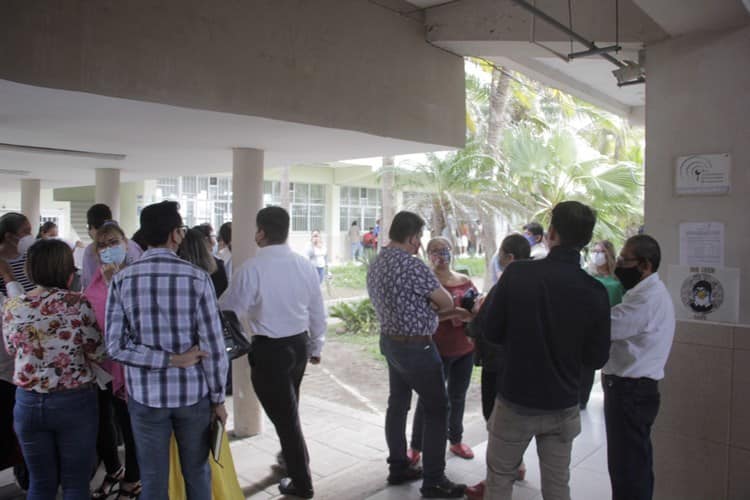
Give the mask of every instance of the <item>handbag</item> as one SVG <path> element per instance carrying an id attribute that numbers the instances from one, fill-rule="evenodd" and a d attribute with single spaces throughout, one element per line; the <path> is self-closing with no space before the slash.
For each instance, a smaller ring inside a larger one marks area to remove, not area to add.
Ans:
<path id="1" fill-rule="evenodd" d="M 251 343 L 243 330 L 238 317 L 233 311 L 230 310 L 220 311 L 223 334 L 226 348 L 227 357 L 231 361 L 247 354 L 252 350 Z"/>

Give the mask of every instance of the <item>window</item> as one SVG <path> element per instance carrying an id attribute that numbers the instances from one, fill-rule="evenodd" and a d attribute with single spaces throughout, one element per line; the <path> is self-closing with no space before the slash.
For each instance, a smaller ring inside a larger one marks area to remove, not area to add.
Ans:
<path id="1" fill-rule="evenodd" d="M 375 227 L 376 221 L 380 216 L 382 201 L 382 193 L 380 189 L 359 187 L 341 187 L 340 210 L 340 231 L 348 231 L 353 221 L 357 221 L 362 231 L 366 231 L 371 227 Z"/>
<path id="2" fill-rule="evenodd" d="M 211 224 L 216 232 L 223 223 L 231 220 L 232 200 L 231 176 L 184 176 L 182 177 L 169 177 L 157 179 L 156 198 L 157 202 L 165 199 L 177 201 L 180 205 L 180 211 L 185 225 L 192 226 L 207 223 Z"/>
<path id="3" fill-rule="evenodd" d="M 291 215 L 291 231 L 299 231 L 325 230 L 325 185 L 316 184 L 290 183 Z"/>

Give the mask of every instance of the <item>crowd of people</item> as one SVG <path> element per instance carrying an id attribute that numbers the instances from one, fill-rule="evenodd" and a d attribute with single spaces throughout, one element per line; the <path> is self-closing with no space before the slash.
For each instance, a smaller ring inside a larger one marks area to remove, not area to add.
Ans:
<path id="1" fill-rule="evenodd" d="M 177 203 L 166 201 L 143 208 L 140 229 L 128 239 L 106 205 L 93 205 L 86 215 L 92 242 L 84 251 L 81 270 L 76 269 L 70 245 L 50 235 L 51 226 L 43 225 L 35 240 L 29 220 L 21 213 L 0 216 L 0 283 L 3 347 L 0 351 L 1 443 L 0 467 L 13 466 L 30 499 L 54 499 L 60 487 L 66 499 L 103 498 L 242 498 L 229 452 L 226 467 L 208 459 L 213 422 L 226 422 L 225 395 L 231 382 L 221 311 L 230 311 L 246 319 L 252 333 L 251 383 L 282 444 L 276 461 L 287 473 L 279 484 L 280 494 L 314 498 L 310 459 L 299 416 L 300 386 L 308 363 L 321 363 L 327 318 L 320 286 L 328 255 L 319 233 L 312 235 L 307 255 L 298 255 L 288 246 L 290 216 L 282 207 L 265 207 L 256 215 L 258 253 L 232 274 L 231 222 L 221 226 L 217 236 L 209 225 L 184 227 Z M 614 499 L 649 499 L 654 487 L 650 430 L 659 407 L 658 381 L 662 378 L 674 331 L 674 313 L 669 295 L 657 274 L 661 258 L 657 241 L 643 234 L 628 239 L 618 256 L 607 240 L 593 243 L 588 270 L 581 267 L 581 250 L 590 243 L 597 216 L 590 208 L 576 201 L 556 205 L 547 232 L 535 222 L 503 240 L 493 261 L 495 283 L 485 296 L 469 278 L 451 268 L 457 250 L 445 236 L 431 239 L 426 247 L 427 263 L 418 257 L 425 223 L 416 213 L 400 211 L 389 225 L 388 240 L 367 269 L 367 288 L 380 324 L 380 348 L 387 361 L 390 387 L 385 425 L 389 485 L 422 479 L 422 497 L 510 499 L 514 481 L 525 479 L 523 455 L 532 437 L 537 441 L 544 499 L 567 499 L 572 442 L 580 431 L 580 411 L 586 408 L 596 369 L 602 369 L 609 467 Z M 488 430 L 486 481 L 470 486 L 454 483 L 445 475 L 446 451 L 468 460 L 475 454 L 463 440 L 463 417 L 473 366 L 481 366 L 482 411 Z M 407 442 L 406 427 L 413 393 L 417 393 L 411 436 Z M 349 232 L 353 255 L 361 239 L 355 222 Z M 101 462 L 105 475 L 92 486 L 91 477 Z M 117 447 L 123 443 L 124 464 Z"/>
<path id="2" fill-rule="evenodd" d="M 511 500 L 514 482 L 525 477 L 524 453 L 532 438 L 536 440 L 544 499 L 570 499 L 569 479 L 572 443 L 581 430 L 580 411 L 586 408 L 596 369 L 601 369 L 604 392 L 608 463 L 613 499 L 651 499 L 654 482 L 650 432 L 659 407 L 658 381 L 663 378 L 676 323 L 669 293 L 657 273 L 661 258 L 658 242 L 647 234 L 629 238 L 617 257 L 610 242 L 600 241 L 593 244 L 588 271 L 581 266 L 581 252 L 590 242 L 596 222 L 595 212 L 585 204 L 569 201 L 555 205 L 547 232 L 537 223 L 525 224 L 523 233 L 505 237 L 494 261 L 497 281 L 486 296 L 479 296 L 468 278 L 449 270 L 454 251 L 446 238 L 432 238 L 427 247 L 429 265 L 417 258 L 425 223 L 416 213 L 396 213 L 389 230 L 390 244 L 382 249 L 368 270 L 367 285 L 381 328 L 380 348 L 388 363 L 390 391 L 385 425 L 390 485 L 422 479 L 421 495 L 426 498 L 461 498 Z M 472 486 L 454 483 L 445 475 L 445 448 L 467 460 L 474 454 L 461 440 L 461 418 L 465 403 L 467 354 L 473 353 L 473 360 L 482 367 L 482 407 L 488 431 L 486 480 Z M 418 395 L 410 446 L 406 439 L 406 422 L 413 391 Z"/>

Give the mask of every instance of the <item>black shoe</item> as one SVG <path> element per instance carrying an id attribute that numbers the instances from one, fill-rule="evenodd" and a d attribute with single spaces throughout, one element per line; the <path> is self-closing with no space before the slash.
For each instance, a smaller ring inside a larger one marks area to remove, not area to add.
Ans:
<path id="1" fill-rule="evenodd" d="M 295 496 L 301 498 L 310 499 L 314 497 L 314 492 L 312 488 L 305 489 L 297 488 L 293 483 L 292 479 L 288 478 L 283 478 L 279 484 L 279 490 L 282 495 L 286 495 Z"/>
<path id="2" fill-rule="evenodd" d="M 423 498 L 463 498 L 465 493 L 466 488 L 466 484 L 455 484 L 445 477 L 441 482 L 436 485 L 430 486 L 423 486 L 420 491 Z"/>
<path id="3" fill-rule="evenodd" d="M 387 482 L 391 485 L 397 485 L 421 479 L 423 473 L 422 468 L 414 465 L 409 465 L 408 467 L 398 470 L 393 470 L 388 474 Z"/>

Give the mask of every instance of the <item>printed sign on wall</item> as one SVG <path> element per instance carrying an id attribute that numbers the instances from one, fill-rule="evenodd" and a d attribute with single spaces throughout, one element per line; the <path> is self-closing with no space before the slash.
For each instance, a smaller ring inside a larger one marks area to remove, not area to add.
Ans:
<path id="1" fill-rule="evenodd" d="M 739 319 L 739 269 L 733 268 L 723 268 L 684 266 L 669 266 L 668 288 L 673 300 L 677 319 L 703 320 L 721 322 L 737 323 Z"/>
<path id="2" fill-rule="evenodd" d="M 675 190 L 677 194 L 686 195 L 715 194 L 725 194 L 729 192 L 730 182 L 731 156 L 727 153 L 721 154 L 702 154 L 678 157 L 676 163 Z"/>

